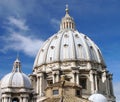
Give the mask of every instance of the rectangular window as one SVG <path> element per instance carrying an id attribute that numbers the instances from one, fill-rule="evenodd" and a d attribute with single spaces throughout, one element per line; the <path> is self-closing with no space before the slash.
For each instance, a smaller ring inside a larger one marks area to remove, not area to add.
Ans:
<path id="1" fill-rule="evenodd" d="M 58 95 L 59 93 L 59 91 L 57 90 L 53 90 L 53 95 Z"/>
<path id="2" fill-rule="evenodd" d="M 80 90 L 76 90 L 76 96 L 80 96 Z"/>
<path id="3" fill-rule="evenodd" d="M 49 80 L 47 81 L 48 85 L 52 85 L 53 83 L 53 81 L 51 80 Z"/>
<path id="4" fill-rule="evenodd" d="M 86 78 L 80 78 L 80 84 L 82 87 L 82 89 L 86 89 L 87 85 L 86 87 L 87 82 L 86 84 Z"/>

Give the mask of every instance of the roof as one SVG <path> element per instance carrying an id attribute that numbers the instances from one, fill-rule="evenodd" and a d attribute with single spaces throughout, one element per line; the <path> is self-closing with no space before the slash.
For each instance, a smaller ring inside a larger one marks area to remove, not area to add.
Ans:
<path id="1" fill-rule="evenodd" d="M 90 102 L 86 99 L 77 97 L 68 95 L 64 95 L 63 97 L 55 97 L 49 98 L 43 101 L 44 102 Z"/>

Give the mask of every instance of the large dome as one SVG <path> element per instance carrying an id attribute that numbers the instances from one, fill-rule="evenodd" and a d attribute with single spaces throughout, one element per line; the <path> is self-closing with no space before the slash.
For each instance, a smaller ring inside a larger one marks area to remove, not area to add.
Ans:
<path id="1" fill-rule="evenodd" d="M 22 72 L 20 68 L 20 62 L 17 58 L 16 61 L 14 63 L 13 71 L 10 73 L 4 76 L 1 81 L 1 89 L 8 88 L 8 87 L 15 88 L 31 88 L 31 84 L 30 80 L 27 75 Z"/>
<path id="2" fill-rule="evenodd" d="M 45 42 L 39 51 L 36 57 L 34 64 L 34 68 L 39 67 L 43 65 L 46 65 L 50 63 L 59 63 L 69 61 L 78 61 L 83 62 L 87 61 L 96 63 L 105 66 L 100 49 L 97 46 L 89 37 L 84 34 L 78 32 L 75 28 L 75 24 L 73 18 L 69 16 L 68 9 L 66 9 L 66 14 L 64 18 L 63 16 L 60 26 L 60 31 L 59 31 L 51 37 L 46 41 Z"/>
<path id="3" fill-rule="evenodd" d="M 69 30 L 63 30 L 65 31 L 60 31 L 56 34 L 51 37 L 45 42 L 43 46 L 39 51 L 36 58 L 34 65 L 34 67 L 36 66 L 40 66 L 46 64 L 56 62 L 62 62 L 71 60 L 74 61 L 78 61 L 76 60 L 83 61 L 91 61 L 102 64 L 104 65 L 104 64 L 100 49 L 97 46 L 90 38 L 83 34 L 78 32 L 76 29 L 75 31 Z"/>

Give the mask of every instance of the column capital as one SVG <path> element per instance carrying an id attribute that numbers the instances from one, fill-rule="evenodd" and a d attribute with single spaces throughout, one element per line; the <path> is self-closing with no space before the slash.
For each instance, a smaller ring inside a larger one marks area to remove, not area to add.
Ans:
<path id="1" fill-rule="evenodd" d="M 54 71 L 52 72 L 53 76 L 55 74 L 58 74 L 56 75 L 60 74 L 60 71 L 56 70 L 58 71 Z"/>
<path id="2" fill-rule="evenodd" d="M 44 76 L 44 72 L 43 74 L 42 72 L 38 74 L 37 77 L 41 77 Z"/>
<path id="3" fill-rule="evenodd" d="M 23 98 L 29 97 L 29 95 L 27 94 L 23 94 L 19 96 Z"/>
<path id="4" fill-rule="evenodd" d="M 9 94 L 2 94 L 2 97 L 11 97 L 11 95 Z"/>
<path id="5" fill-rule="evenodd" d="M 79 74 L 79 67 L 71 67 L 72 73 L 75 74 L 75 73 Z"/>
<path id="6" fill-rule="evenodd" d="M 79 67 L 71 67 L 71 70 L 79 70 Z"/>

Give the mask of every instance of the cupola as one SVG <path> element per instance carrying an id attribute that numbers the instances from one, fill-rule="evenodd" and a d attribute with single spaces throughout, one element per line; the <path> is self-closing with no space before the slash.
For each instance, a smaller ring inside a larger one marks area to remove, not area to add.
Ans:
<path id="1" fill-rule="evenodd" d="M 73 19 L 69 14 L 69 9 L 67 4 L 66 6 L 66 10 L 65 8 L 66 13 L 64 17 L 62 19 L 60 26 L 60 30 L 64 30 L 67 29 L 71 30 L 75 30 L 75 24 Z"/>

